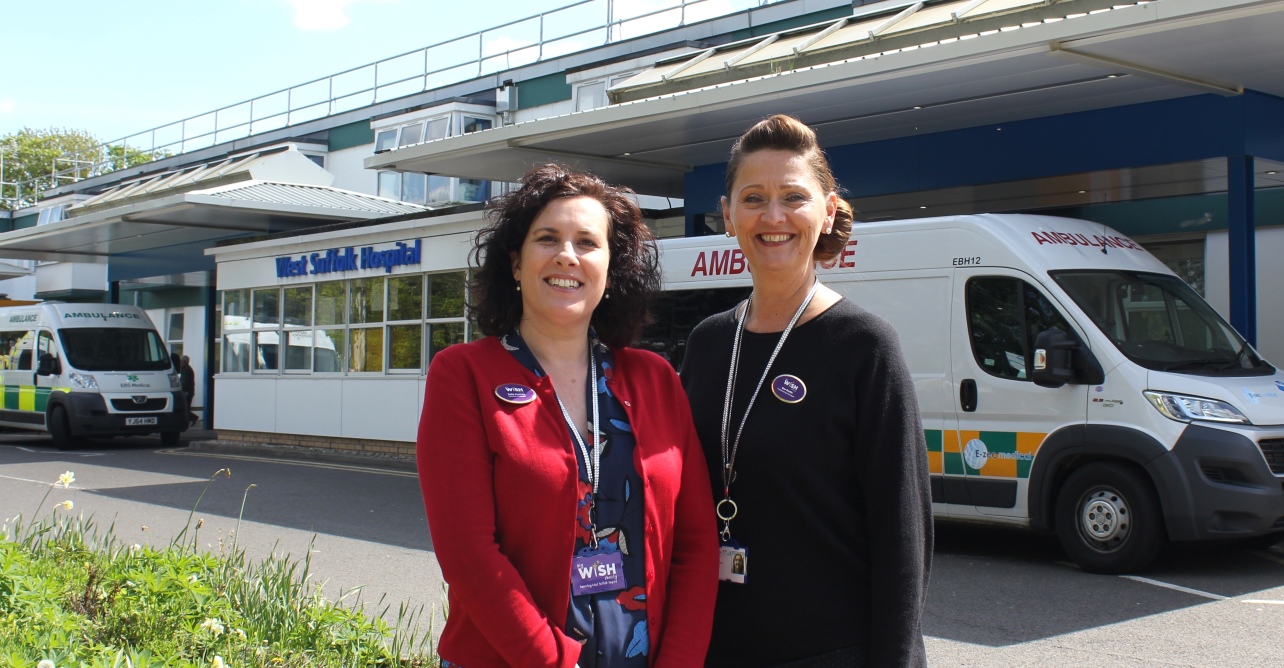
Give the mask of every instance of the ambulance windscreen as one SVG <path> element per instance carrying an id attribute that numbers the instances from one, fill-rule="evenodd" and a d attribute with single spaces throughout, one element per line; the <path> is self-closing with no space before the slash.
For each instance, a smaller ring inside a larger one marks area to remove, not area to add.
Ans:
<path id="1" fill-rule="evenodd" d="M 67 361 L 71 367 L 84 371 L 156 371 L 172 369 L 172 364 L 163 342 L 154 330 L 140 328 L 67 328 L 59 331 Z"/>
<path id="2" fill-rule="evenodd" d="M 1052 277 L 1110 340 L 1132 361 L 1150 370 L 1209 376 L 1246 376 L 1269 375 L 1275 372 L 1216 311 L 1182 280 L 1171 275 L 1115 270 L 1076 270 L 1051 272 Z"/>

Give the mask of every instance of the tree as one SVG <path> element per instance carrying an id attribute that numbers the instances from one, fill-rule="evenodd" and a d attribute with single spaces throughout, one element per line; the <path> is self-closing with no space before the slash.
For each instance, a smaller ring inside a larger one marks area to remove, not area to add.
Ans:
<path id="1" fill-rule="evenodd" d="M 103 145 L 99 139 L 87 131 L 61 128 L 39 129 L 24 128 L 19 131 L 0 138 L 0 154 L 3 158 L 3 171 L 0 176 L 0 209 L 16 209 L 34 204 L 45 190 L 81 179 L 141 164 L 167 156 L 167 152 L 142 150 L 124 145 Z"/>

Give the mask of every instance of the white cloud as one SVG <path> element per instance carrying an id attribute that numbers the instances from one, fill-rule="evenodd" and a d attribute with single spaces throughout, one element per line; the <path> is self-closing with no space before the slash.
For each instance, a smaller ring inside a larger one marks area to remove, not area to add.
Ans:
<path id="1" fill-rule="evenodd" d="M 296 27 L 305 31 L 334 31 L 346 26 L 351 20 L 344 11 L 358 0 L 286 0 L 293 10 L 293 22 Z"/>
<path id="2" fill-rule="evenodd" d="M 0 114 L 5 114 L 12 113 L 15 108 L 15 103 L 10 98 L 0 98 Z"/>

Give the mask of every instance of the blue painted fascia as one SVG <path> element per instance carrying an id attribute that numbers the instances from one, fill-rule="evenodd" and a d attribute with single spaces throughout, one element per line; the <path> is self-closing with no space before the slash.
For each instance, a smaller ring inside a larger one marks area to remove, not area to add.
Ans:
<path id="1" fill-rule="evenodd" d="M 1226 97 L 1210 94 L 1026 120 L 825 149 L 839 181 L 852 197 L 864 197 L 1030 179 L 1103 170 L 1131 168 L 1248 154 L 1284 160 L 1284 99 L 1249 90 L 1242 95 Z M 686 176 L 685 193 L 687 215 L 716 213 L 718 199 L 723 193 L 724 163 L 698 167 Z"/>

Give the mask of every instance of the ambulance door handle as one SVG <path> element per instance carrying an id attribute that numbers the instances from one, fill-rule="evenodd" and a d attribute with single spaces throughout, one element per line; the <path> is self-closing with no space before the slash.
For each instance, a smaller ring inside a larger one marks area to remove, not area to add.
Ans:
<path id="1" fill-rule="evenodd" d="M 960 403 L 962 411 L 967 412 L 974 412 L 977 407 L 978 396 L 976 383 L 974 379 L 964 379 L 960 384 Z"/>

